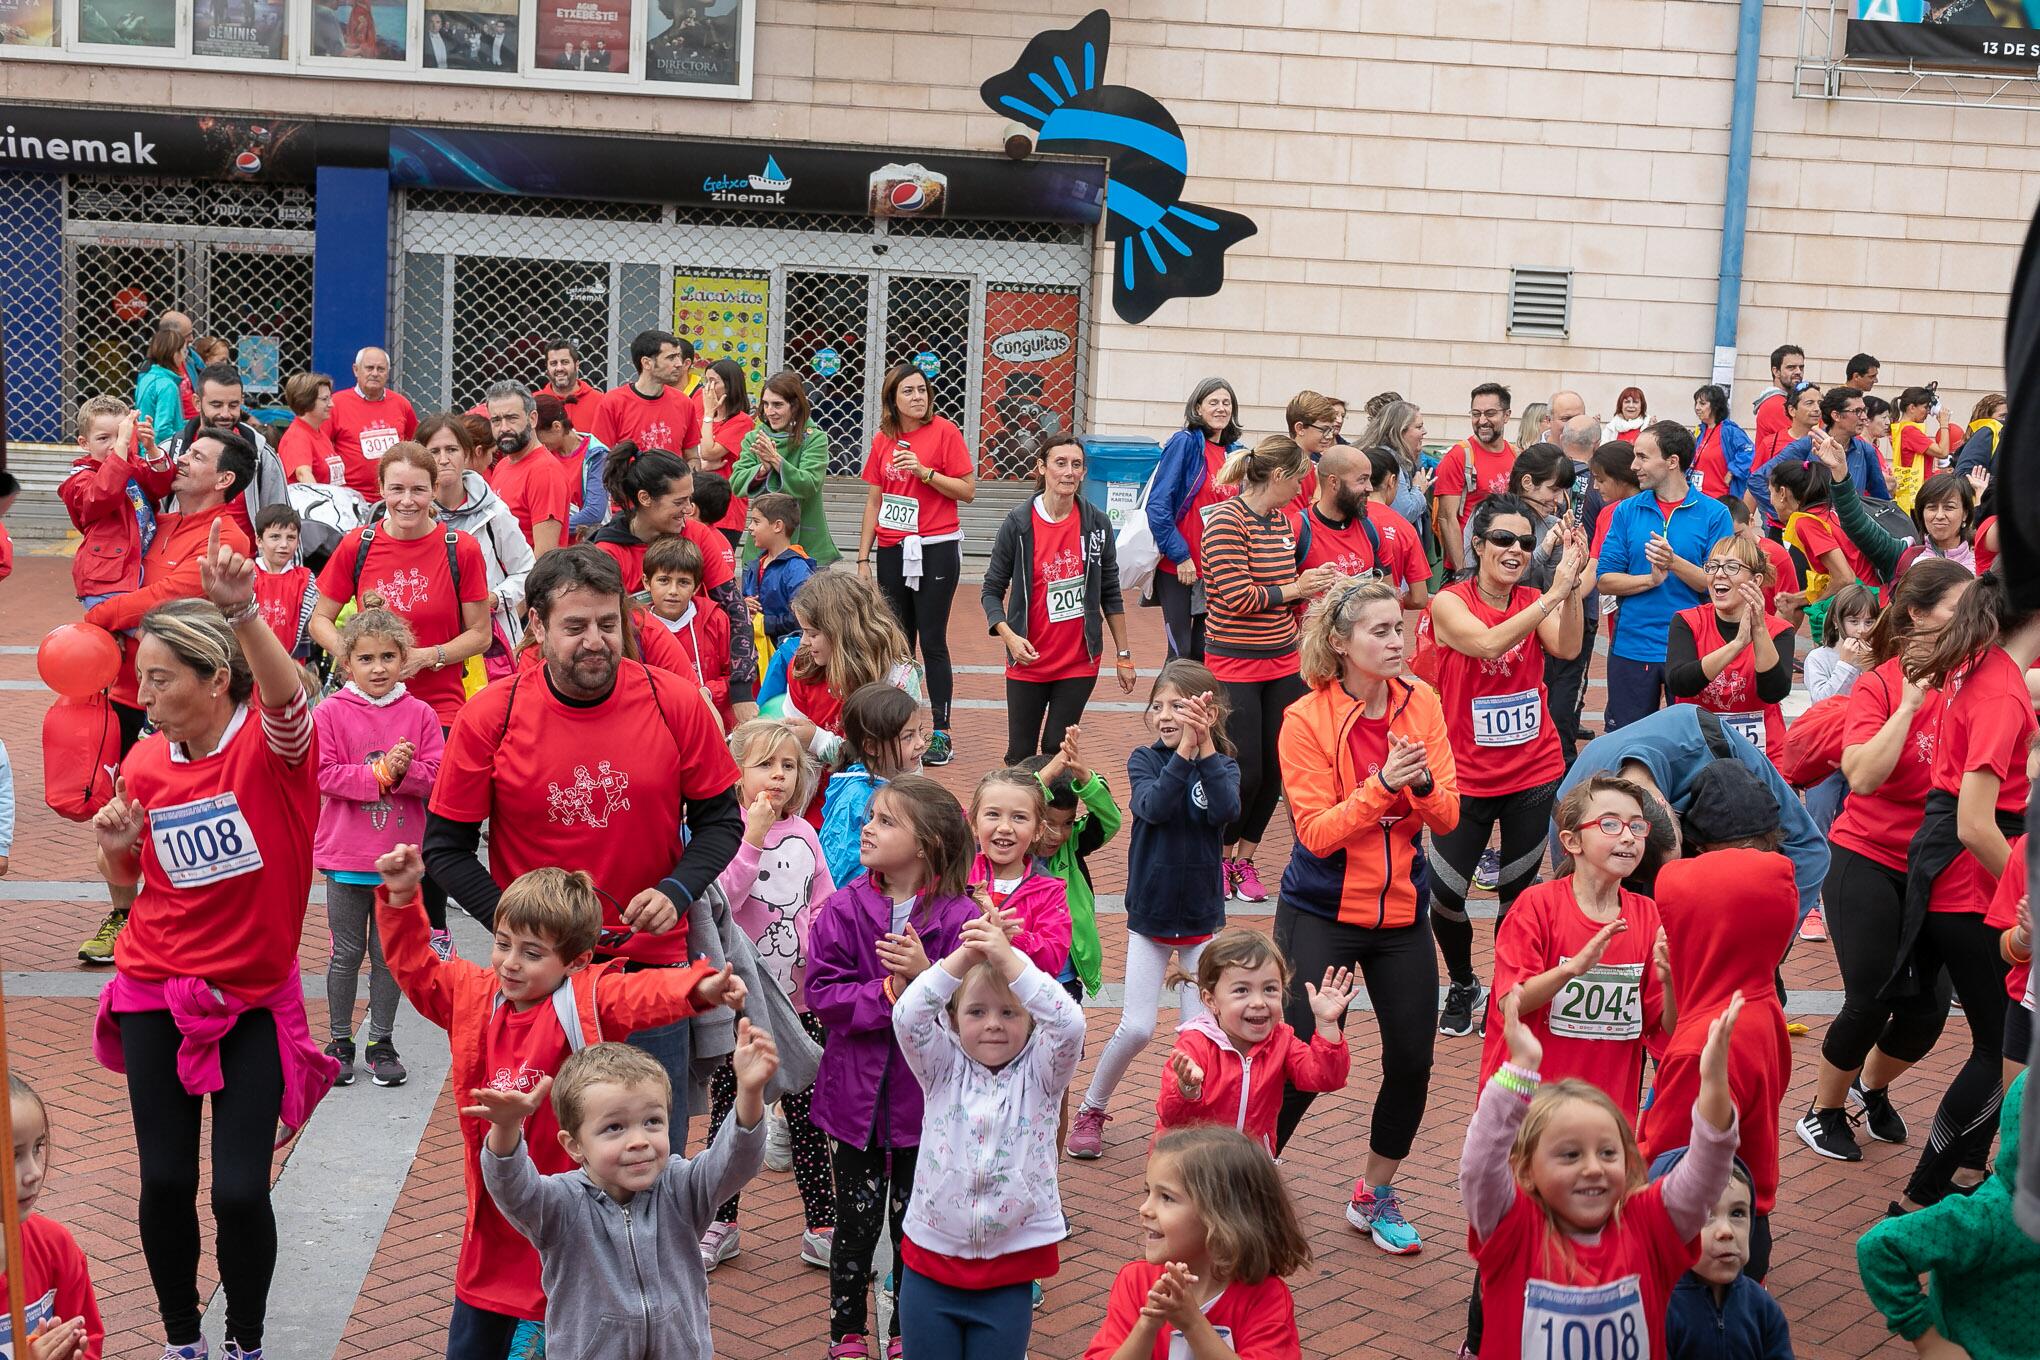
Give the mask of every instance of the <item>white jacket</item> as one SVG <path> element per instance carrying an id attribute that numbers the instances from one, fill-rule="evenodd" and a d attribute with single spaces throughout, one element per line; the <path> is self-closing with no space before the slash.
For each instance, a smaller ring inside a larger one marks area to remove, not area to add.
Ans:
<path id="1" fill-rule="evenodd" d="M 966 1055 L 944 1009 L 962 982 L 939 965 L 927 969 L 902 993 L 891 1017 L 903 1054 L 925 1091 L 925 1111 L 913 1188 L 904 1223 L 906 1235 L 925 1251 L 979 1261 L 1053 1244 L 1067 1235 L 1057 1184 L 1056 1132 L 1061 1097 L 1075 1075 L 1086 1031 L 1082 1012 L 1055 981 L 1029 963 L 1012 988 L 1034 1020 L 1034 1030 L 1018 1055 L 996 1073 Z"/>
<path id="2" fill-rule="evenodd" d="M 501 605 L 491 616 L 503 632 L 509 646 L 514 649 L 522 640 L 525 579 L 536 560 L 531 545 L 524 537 L 511 508 L 495 493 L 481 473 L 469 469 L 461 475 L 465 501 L 458 509 L 436 506 L 439 521 L 448 527 L 467 533 L 477 541 L 484 559 L 490 590 Z"/>

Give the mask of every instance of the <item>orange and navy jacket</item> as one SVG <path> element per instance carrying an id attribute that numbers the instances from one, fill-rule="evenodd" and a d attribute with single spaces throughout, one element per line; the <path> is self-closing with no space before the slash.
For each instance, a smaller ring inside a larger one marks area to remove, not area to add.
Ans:
<path id="1" fill-rule="evenodd" d="M 1296 908 L 1356 926 L 1379 929 L 1407 926 L 1416 920 L 1416 895 L 1411 880 L 1414 841 L 1423 825 L 1440 834 L 1455 827 L 1460 812 L 1456 770 L 1439 697 L 1422 681 L 1399 677 L 1388 682 L 1390 733 L 1424 743 L 1433 780 L 1431 792 L 1419 798 L 1408 789 L 1389 791 L 1375 772 L 1358 770 L 1348 737 L 1363 708 L 1337 683 L 1315 688 L 1288 708 L 1279 738 L 1280 768 L 1295 827 L 1295 847 L 1281 881 L 1280 899 Z"/>

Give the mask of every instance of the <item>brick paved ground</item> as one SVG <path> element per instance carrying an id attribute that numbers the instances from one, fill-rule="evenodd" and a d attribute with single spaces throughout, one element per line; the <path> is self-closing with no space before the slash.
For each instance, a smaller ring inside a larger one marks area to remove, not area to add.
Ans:
<path id="1" fill-rule="evenodd" d="M 1283 1166 L 1319 1259 L 1294 1285 L 1308 1356 L 1438 1357 L 1455 1351 L 1471 1272 L 1452 1179 L 1473 1089 L 1478 1043 L 1441 1039 L 1429 1110 L 1402 1181 L 1427 1248 L 1416 1259 L 1387 1259 L 1346 1228 L 1341 1211 L 1361 1156 L 1376 1072 L 1372 1015 L 1356 1014 L 1349 1028 L 1355 1060 L 1352 1088 L 1319 1102 Z M 154 1356 L 160 1339 L 132 1221 L 136 1181 L 123 1086 L 89 1060 L 90 1000 L 36 998 L 10 1004 L 7 1031 L 13 1061 L 42 1087 L 52 1111 L 57 1157 L 44 1207 L 75 1230 L 92 1262 L 114 1357 Z M 1787 1134 L 1772 1281 L 1807 1358 L 1905 1353 L 1872 1317 L 1855 1278 L 1853 1240 L 1881 1211 L 1911 1166 L 1907 1150 L 1870 1144 L 1865 1163 L 1852 1168 L 1814 1158 Z M 439 1354 L 462 1212 L 457 1140 L 448 1094 L 442 1091 L 337 1353 L 400 1360 Z M 1134 1257 L 1134 1209 L 1162 1047 L 1158 1041 L 1125 1080 L 1102 1161 L 1064 1164 L 1063 1191 L 1076 1231 L 1035 1325 L 1034 1356 L 1077 1357 L 1102 1316 L 1102 1300 L 1117 1267 Z M 822 1353 L 825 1335 L 825 1276 L 797 1263 L 799 1211 L 790 1176 L 765 1173 L 745 1197 L 744 1252 L 712 1277 L 718 1353 L 733 1360 Z M 0 684 L 0 728 L 13 758 L 22 816 L 10 874 L 15 881 L 89 879 L 89 835 L 42 809 L 38 725 L 48 694 Z M 9 902 L 3 964 L 10 971 L 71 970 L 75 943 L 97 923 L 98 909 L 76 902 Z M 29 646 L 48 628 L 75 616 L 62 559 L 26 556 L 0 592 L 0 647 Z M 1003 713 L 995 707 L 958 712 L 958 761 L 938 776 L 963 793 L 1003 748 Z M 1938 1050 L 1897 1093 L 1914 1130 L 1924 1130 L 1965 1039 L 1959 1013 Z M 1142 737 L 1136 713 L 1094 713 L 1084 727 L 1099 764 L 1123 788 L 1123 754 Z M 996 662 L 967 586 L 950 632 L 961 664 Z M 1839 988 L 1831 952 L 1800 945 L 1785 970 L 1793 989 Z M 363 1082 L 332 1096 L 319 1118 L 373 1119 L 381 1092 Z M 1790 1113 L 1803 1109 L 1811 1087 L 1821 1018 L 1807 1017 L 1815 1033 L 1798 1041 Z M 1133 635 L 1141 664 L 1159 661 L 1159 624 L 1151 611 L 1135 611 Z M 1094 863 L 1101 892 L 1124 891 L 1124 848 L 1111 846 Z M 301 958 L 308 973 L 322 972 L 327 940 L 318 911 L 309 916 Z M 1271 883 L 1288 851 L 1286 819 L 1280 813 L 1260 862 Z M 998 701 L 1003 686 L 996 674 L 959 677 L 959 697 Z M 0 682 L 32 682 L 32 656 L 0 654 Z M 1107 976 L 1117 979 L 1124 943 L 1105 919 Z M 1113 1011 L 1092 1012 L 1094 1052 L 1114 1022 Z M 281 1223 L 286 1243 L 314 1233 L 313 1224 Z M 317 1027 L 324 1003 L 310 1002 Z"/>

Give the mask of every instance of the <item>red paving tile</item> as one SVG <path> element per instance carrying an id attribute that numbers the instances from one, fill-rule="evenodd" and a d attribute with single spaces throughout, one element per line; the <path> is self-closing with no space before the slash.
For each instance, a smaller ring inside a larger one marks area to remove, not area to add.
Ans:
<path id="1" fill-rule="evenodd" d="M 1317 1257 L 1293 1282 L 1306 1356 L 1436 1357 L 1456 1351 L 1471 1274 L 1453 1181 L 1479 1057 L 1475 1040 L 1441 1040 L 1426 1121 L 1401 1178 L 1426 1249 L 1418 1258 L 1385 1258 L 1345 1226 L 1342 1209 L 1360 1159 L 1376 1073 L 1373 1017 L 1356 1013 L 1349 1028 L 1355 1060 L 1352 1087 L 1320 1100 L 1283 1164 Z M 113 1357 L 154 1355 L 160 1342 L 133 1219 L 136 1178 L 124 1086 L 89 1058 L 90 1001 L 19 999 L 8 1007 L 8 1039 L 16 1067 L 39 1083 L 52 1109 L 57 1154 L 46 1209 L 74 1229 L 93 1264 Z M 1808 1154 L 1786 1130 L 1772 1285 L 1793 1325 L 1798 1354 L 1811 1359 L 1906 1352 L 1871 1314 L 1855 1276 L 1853 1244 L 1910 1170 L 1909 1150 L 1870 1144 L 1859 1167 L 1829 1162 Z M 449 1095 L 442 1090 L 336 1355 L 404 1360 L 441 1354 L 462 1216 L 459 1146 Z M 1118 1267 L 1135 1256 L 1134 1211 L 1163 1045 L 1157 1042 L 1131 1070 L 1118 1096 L 1103 1160 L 1063 1164 L 1063 1194 L 1076 1230 L 1034 1325 L 1033 1355 L 1051 1358 L 1079 1356 L 1102 1315 L 1103 1298 Z M 821 1353 L 825 1343 L 825 1276 L 798 1263 L 799 1207 L 790 1176 L 764 1173 L 744 1197 L 744 1253 L 718 1270 L 711 1283 L 718 1354 L 732 1360 Z M 0 722 L 15 768 L 21 818 L 10 877 L 83 881 L 92 877 L 89 835 L 41 807 L 38 729 L 47 694 L 0 690 Z M 67 970 L 100 911 L 88 903 L 8 902 L 5 970 Z M 0 644 L 30 645 L 48 628 L 75 617 L 63 560 L 25 556 L 4 589 Z M 957 712 L 957 763 L 934 773 L 962 796 L 1004 747 L 1004 713 L 997 708 Z M 1963 1038 L 1959 1013 L 1938 1049 L 1902 1087 L 1899 1102 L 1916 1131 L 1928 1127 L 1934 1102 L 1958 1062 Z M 1085 725 L 1088 750 L 1120 788 L 1126 750 L 1143 739 L 1137 713 L 1094 713 Z M 991 664 L 999 660 L 966 591 L 950 630 L 958 663 Z M 1789 987 L 1834 989 L 1840 983 L 1831 950 L 1800 945 L 1785 967 Z M 1815 1034 L 1798 1040 L 1789 1113 L 1808 1103 L 1822 1019 L 1808 1016 Z M 1159 623 L 1152 611 L 1134 610 L 1131 633 L 1142 665 L 1160 661 Z M 1101 892 L 1125 890 L 1124 846 L 1110 846 L 1093 863 Z M 1279 814 L 1259 861 L 1271 882 L 1289 851 L 1286 817 Z M 310 912 L 300 962 L 314 975 L 324 969 L 324 922 Z M 1003 681 L 989 675 L 958 677 L 957 696 L 1000 701 Z M 1116 981 L 1125 946 L 1105 917 L 1106 975 Z M 32 680 L 32 657 L 0 655 L 0 679 Z M 1114 1012 L 1092 1014 L 1094 1052 L 1109 1032 Z M 1477 931 L 1483 970 L 1488 930 Z M 1099 698 L 1119 699 L 1108 678 Z"/>

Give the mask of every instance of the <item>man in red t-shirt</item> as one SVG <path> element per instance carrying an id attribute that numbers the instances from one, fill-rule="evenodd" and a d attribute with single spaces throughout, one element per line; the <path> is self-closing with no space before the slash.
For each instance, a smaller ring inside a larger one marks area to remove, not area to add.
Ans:
<path id="1" fill-rule="evenodd" d="M 1428 577 L 1428 562 L 1419 573 L 1415 564 L 1422 560 L 1414 530 L 1387 506 L 1371 502 L 1376 467 L 1369 454 L 1349 445 L 1333 445 L 1324 450 L 1318 461 L 1316 495 L 1306 511 L 1309 541 L 1300 569 L 1329 564 L 1346 576 L 1378 575 L 1394 584 L 1408 598 L 1412 590 L 1424 590 Z M 1380 457 L 1390 465 L 1389 482 L 1393 491 L 1394 459 L 1383 451 Z"/>
<path id="2" fill-rule="evenodd" d="M 1439 463 L 1434 488 L 1439 540 L 1444 548 L 1448 566 L 1454 573 L 1464 568 L 1463 530 L 1477 505 L 1489 495 L 1505 493 L 1517 451 L 1506 439 L 1505 430 L 1513 402 L 1508 388 L 1490 381 L 1472 389 L 1470 408 L 1472 434 L 1448 450 Z"/>
<path id="3" fill-rule="evenodd" d="M 548 342 L 545 353 L 547 381 L 533 396 L 549 392 L 561 401 L 575 430 L 586 432 L 590 430 L 604 394 L 581 376 L 579 350 L 573 342 L 564 339 Z"/>
<path id="4" fill-rule="evenodd" d="M 536 438 L 536 401 L 520 384 L 507 380 L 491 385 L 486 398 L 487 413 L 499 457 L 486 475 L 492 489 L 508 505 L 535 554 L 541 555 L 561 545 L 571 511 L 573 486 L 562 462 Z"/>
<path id="5" fill-rule="evenodd" d="M 372 503 L 380 499 L 376 468 L 383 454 L 399 442 L 414 438 L 419 421 L 409 401 L 389 386 L 390 360 L 386 350 L 369 346 L 359 351 L 353 366 L 356 386 L 334 393 L 326 431 L 344 467 L 348 485 Z"/>
<path id="6" fill-rule="evenodd" d="M 526 584 L 531 633 L 544 665 L 491 684 L 469 702 L 452 728 L 429 806 L 423 853 L 431 876 L 483 924 L 490 923 L 502 888 L 524 872 L 548 865 L 586 869 L 605 902 L 598 958 L 623 957 L 645 966 L 685 965 L 689 957 L 686 908 L 731 861 L 744 827 L 735 790 L 739 775 L 712 712 L 691 683 L 623 656 L 625 596 L 620 568 L 596 547 L 578 546 L 548 552 L 532 569 Z M 635 1036 L 680 1079 L 687 1072 L 689 1039 L 684 1024 Z M 477 856 L 483 822 L 491 826 L 488 867 Z"/>
<path id="7" fill-rule="evenodd" d="M 648 330 L 635 336 L 630 350 L 637 373 L 634 381 L 606 392 L 595 412 L 591 432 L 597 442 L 609 448 L 628 438 L 641 449 L 660 448 L 685 458 L 693 455 L 700 446 L 701 410 L 685 393 L 694 354 L 692 344 L 666 331 Z"/>
<path id="8" fill-rule="evenodd" d="M 1770 357 L 1772 385 L 1756 399 L 1754 412 L 1752 475 L 1761 469 L 1785 442 L 1781 437 L 1790 429 L 1788 394 L 1804 379 L 1805 354 L 1797 345 L 1785 344 L 1774 350 Z"/>

